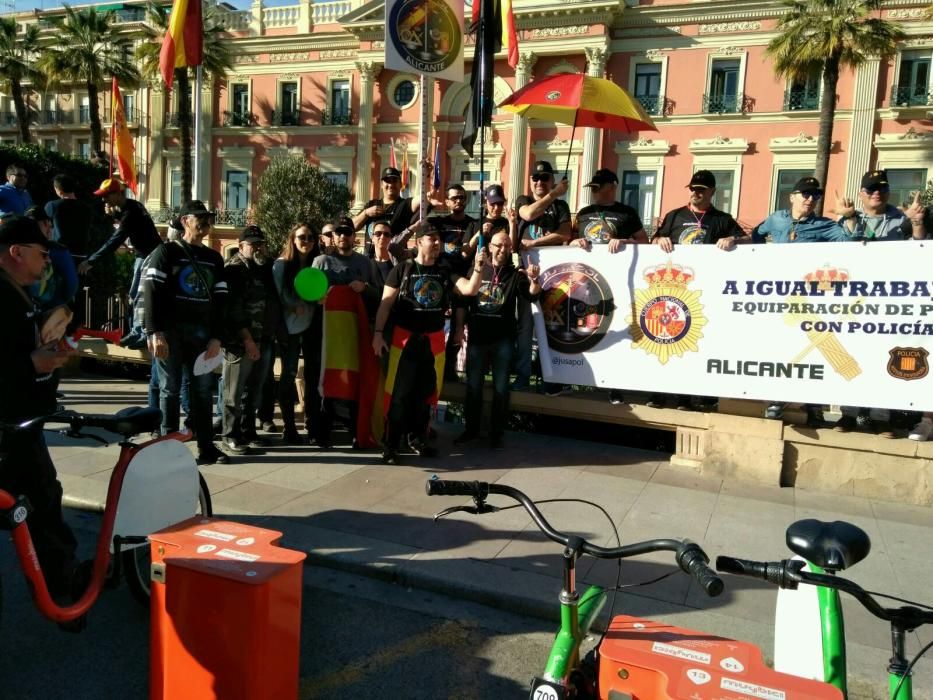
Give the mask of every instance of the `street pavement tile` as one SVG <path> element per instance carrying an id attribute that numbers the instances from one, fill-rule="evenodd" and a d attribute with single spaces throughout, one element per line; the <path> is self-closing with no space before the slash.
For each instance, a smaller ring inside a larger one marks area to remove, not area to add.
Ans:
<path id="1" fill-rule="evenodd" d="M 203 474 L 205 481 L 213 498 L 213 496 L 244 482 L 244 480 L 215 474 Z"/>
<path id="2" fill-rule="evenodd" d="M 701 544 L 706 545 L 718 544 L 730 549 L 732 554 L 749 558 L 760 558 L 767 556 L 762 551 L 771 552 L 779 558 L 789 555 L 785 542 L 785 533 L 787 526 L 795 520 L 795 512 L 793 507 L 766 502 L 748 502 L 729 496 L 721 496 L 711 516 L 707 533 Z"/>
<path id="3" fill-rule="evenodd" d="M 891 568 L 891 578 L 876 585 L 875 590 L 882 592 L 895 594 L 899 591 L 901 596 L 918 603 L 933 606 L 933 588 L 930 584 L 930 563 L 931 559 L 929 555 L 904 557 L 893 555 L 887 558 Z M 926 629 L 933 630 L 933 624 Z"/>
<path id="4" fill-rule="evenodd" d="M 65 473 L 77 476 L 89 476 L 97 473 L 104 472 L 109 475 L 118 459 L 117 453 L 102 453 L 95 451 L 83 451 L 77 454 L 64 450 L 52 455 L 54 465 L 58 473 Z"/>
<path id="5" fill-rule="evenodd" d="M 623 542 L 633 542 L 665 537 L 688 538 L 701 543 L 705 541 L 710 521 L 710 515 L 706 513 L 693 512 L 686 510 L 682 513 L 658 512 L 637 502 L 627 513 L 619 528 Z"/>
<path id="6" fill-rule="evenodd" d="M 234 515 L 241 512 L 249 514 L 265 514 L 286 503 L 303 495 L 303 492 L 255 482 L 238 484 L 219 493 L 213 500 L 213 505 L 215 513 Z"/>
<path id="7" fill-rule="evenodd" d="M 722 484 L 722 479 L 716 477 L 700 475 L 688 469 L 661 465 L 654 473 L 650 481 L 654 484 L 660 484 L 716 494 L 720 492 Z"/>
<path id="8" fill-rule="evenodd" d="M 924 506 L 884 501 L 870 500 L 872 510 L 877 520 L 919 526 L 924 528 L 933 529 L 933 509 L 929 506 Z"/>
<path id="9" fill-rule="evenodd" d="M 527 466 L 513 469 L 502 476 L 498 483 L 510 486 L 523 492 L 533 500 L 558 497 L 563 492 L 579 477 L 579 470 L 570 467 L 560 468 L 548 466 Z"/>
<path id="10" fill-rule="evenodd" d="M 644 482 L 621 477 L 587 471 L 581 472 L 560 495 L 561 498 L 577 498 L 592 501 L 604 507 L 612 517 L 615 522 L 621 521 L 625 514 L 637 500 L 644 488 Z M 598 513 L 597 509 L 592 509 L 593 513 Z"/>
<path id="11" fill-rule="evenodd" d="M 360 468 L 354 465 L 334 464 L 323 465 L 289 464 L 278 469 L 258 476 L 253 480 L 257 483 L 263 483 L 301 491 L 312 491 L 318 488 Z"/>
<path id="12" fill-rule="evenodd" d="M 687 511 L 697 514 L 709 515 L 715 507 L 718 499 L 718 493 L 714 493 L 658 483 L 649 482 L 642 491 L 636 503 L 636 507 L 644 507 L 649 506 L 658 512 L 676 514 L 680 514 Z"/>
<path id="13" fill-rule="evenodd" d="M 232 478 L 238 478 L 246 481 L 253 480 L 262 475 L 282 468 L 287 462 L 253 461 L 250 456 L 232 456 L 229 464 L 216 464 L 201 466 L 200 470 L 205 474 L 215 474 Z"/>
<path id="14" fill-rule="evenodd" d="M 933 558 L 933 527 L 927 527 L 882 519 L 875 520 L 881 539 L 872 539 L 873 551 L 879 546 L 883 547 L 885 552 L 890 556 L 911 560 L 930 562 Z"/>
<path id="15" fill-rule="evenodd" d="M 851 517 L 874 518 L 874 514 L 870 500 L 866 498 L 841 494 L 818 492 L 797 488 L 795 492 L 795 505 L 799 512 L 814 513 L 825 511 L 845 515 Z M 808 515 L 800 517 L 820 517 L 817 515 Z M 819 518 L 825 520 L 828 518 Z"/>
<path id="16" fill-rule="evenodd" d="M 668 573 L 674 572 L 672 576 L 650 584 L 629 589 L 640 596 L 661 600 L 680 605 L 685 605 L 690 579 L 686 574 L 682 574 L 674 559 L 674 554 L 669 552 L 655 552 L 640 556 L 622 560 L 622 585 L 646 582 Z M 581 578 L 585 583 L 608 587 L 614 586 L 619 571 L 615 560 L 598 559 Z"/>
<path id="17" fill-rule="evenodd" d="M 68 474 L 59 474 L 59 479 L 67 498 L 103 504 L 106 500 L 107 482 L 87 477 L 76 476 Z"/>
<path id="18" fill-rule="evenodd" d="M 774 486 L 734 480 L 724 480 L 720 492 L 722 496 L 727 496 L 742 500 L 770 502 L 793 507 L 795 503 L 795 488 Z"/>
<path id="19" fill-rule="evenodd" d="M 647 458 L 643 461 L 636 458 L 627 459 L 630 455 L 622 454 L 618 463 L 614 464 L 592 464 L 584 467 L 585 472 L 603 474 L 620 477 L 636 481 L 645 482 L 649 481 L 656 471 L 662 464 L 667 463 L 656 459 Z M 646 453 L 651 456 L 658 453 Z"/>

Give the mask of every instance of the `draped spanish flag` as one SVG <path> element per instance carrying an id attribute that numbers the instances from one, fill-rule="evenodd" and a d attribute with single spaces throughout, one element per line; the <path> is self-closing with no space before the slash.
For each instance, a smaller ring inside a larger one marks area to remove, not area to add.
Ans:
<path id="1" fill-rule="evenodd" d="M 501 47 L 497 47 L 496 51 L 505 49 L 508 63 L 514 70 L 517 66 L 519 55 L 517 33 L 512 4 L 512 0 L 496 0 L 492 7 L 495 17 L 494 27 L 498 30 Z M 472 16 L 471 23 L 476 26 L 480 19 L 480 14 L 484 4 L 479 0 L 474 0 L 472 7 Z"/>
<path id="2" fill-rule="evenodd" d="M 384 379 L 381 375 L 381 367 L 372 350 L 372 338 L 366 309 L 359 294 L 346 285 L 335 285 L 328 290 L 324 305 L 320 391 L 321 397 L 354 401 L 358 404 L 356 437 L 361 448 L 377 447 L 382 437 L 384 419 L 381 403 Z"/>
<path id="3" fill-rule="evenodd" d="M 200 65 L 203 60 L 203 29 L 201 0 L 175 0 L 172 9 L 160 54 L 160 71 L 167 87 L 171 89 L 175 68 Z"/>
<path id="4" fill-rule="evenodd" d="M 389 353 L 389 360 L 385 378 L 383 407 L 384 415 L 388 414 L 398 370 L 399 361 L 406 346 L 413 333 L 401 327 L 396 327 L 393 332 L 392 341 Z M 434 357 L 435 373 L 437 379 L 435 392 L 428 399 L 429 404 L 436 407 L 442 388 L 442 382 L 444 374 L 446 338 L 443 330 L 425 334 L 429 340 L 431 352 Z"/>
<path id="5" fill-rule="evenodd" d="M 131 189 L 134 194 L 138 194 L 137 189 L 137 175 L 135 163 L 135 149 L 132 136 L 129 131 L 122 96 L 115 76 L 112 81 L 112 103 L 111 107 L 112 119 L 112 156 L 117 162 L 120 175 L 124 183 Z"/>

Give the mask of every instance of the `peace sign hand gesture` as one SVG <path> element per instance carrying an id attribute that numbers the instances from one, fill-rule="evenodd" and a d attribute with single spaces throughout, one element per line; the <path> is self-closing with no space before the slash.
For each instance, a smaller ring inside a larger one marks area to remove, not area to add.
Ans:
<path id="1" fill-rule="evenodd" d="M 854 201 L 845 197 L 841 197 L 836 189 L 835 194 L 836 199 L 835 210 L 836 213 L 845 218 L 851 218 L 855 213 L 855 208 Z"/>
<path id="2" fill-rule="evenodd" d="M 918 224 L 922 223 L 924 212 L 924 207 L 920 201 L 920 191 L 915 192 L 913 201 L 910 206 L 904 209 L 905 215 L 914 223 Z"/>

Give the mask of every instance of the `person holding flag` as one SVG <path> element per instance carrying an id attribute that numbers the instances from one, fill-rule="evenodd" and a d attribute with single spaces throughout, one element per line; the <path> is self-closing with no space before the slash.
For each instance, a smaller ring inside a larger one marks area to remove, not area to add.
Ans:
<path id="1" fill-rule="evenodd" d="M 121 178 L 126 185 L 134 194 L 138 194 L 137 173 L 135 163 L 135 149 L 133 139 L 129 131 L 122 96 L 115 76 L 112 81 L 112 97 L 111 110 L 113 114 L 111 140 L 112 146 L 110 170 L 112 176 L 114 161 L 116 161 Z"/>

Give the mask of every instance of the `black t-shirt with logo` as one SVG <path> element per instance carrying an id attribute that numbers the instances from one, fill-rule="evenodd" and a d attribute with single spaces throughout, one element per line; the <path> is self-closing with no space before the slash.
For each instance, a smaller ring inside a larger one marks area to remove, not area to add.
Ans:
<path id="1" fill-rule="evenodd" d="M 637 211 L 633 208 L 618 201 L 608 205 L 591 204 L 578 211 L 577 218 L 578 237 L 589 241 L 593 244 L 606 244 L 612 239 L 632 239 L 635 234 L 644 227 Z"/>
<path id="2" fill-rule="evenodd" d="M 389 204 L 384 203 L 382 199 L 372 199 L 367 202 L 364 209 L 374 206 L 380 207 L 384 210 L 382 216 L 374 218 L 367 217 L 363 225 L 368 243 L 371 239 L 371 231 L 373 224 L 377 221 L 388 221 L 393 237 L 399 234 L 411 223 L 413 215 L 411 198 L 400 198 Z"/>
<path id="3" fill-rule="evenodd" d="M 521 218 L 519 220 L 519 237 L 523 240 L 536 240 L 556 231 L 566 222 L 571 222 L 571 216 L 569 206 L 565 201 L 557 199 L 550 203 L 541 215 L 532 221 L 527 221 Z M 530 195 L 521 195 L 516 202 L 517 209 L 537 201 Z"/>
<path id="4" fill-rule="evenodd" d="M 431 220 L 437 227 L 440 234 L 441 251 L 440 256 L 451 264 L 452 269 L 462 275 L 466 271 L 469 260 L 462 255 L 463 246 L 469 242 L 477 229 L 477 220 L 467 215 L 461 220 L 455 220 L 451 215 L 433 218 Z"/>
<path id="5" fill-rule="evenodd" d="M 533 301 L 535 297 L 530 294 L 530 280 L 510 263 L 499 267 L 485 265 L 479 291 L 471 301 L 469 321 L 469 342 L 480 344 L 493 342 L 506 338 L 514 338 L 517 330 L 516 317 L 517 297 L 522 296 L 525 300 Z"/>
<path id="6" fill-rule="evenodd" d="M 414 259 L 397 265 L 386 278 L 385 285 L 399 290 L 392 312 L 393 323 L 415 333 L 427 333 L 443 330 L 445 323 L 445 317 L 450 301 L 453 286 L 462 276 L 452 269 L 446 260 L 438 260 L 434 265 L 420 265 Z"/>
<path id="7" fill-rule="evenodd" d="M 689 207 L 685 206 L 672 210 L 666 214 L 655 236 L 671 238 L 674 242 L 682 245 L 715 243 L 723 238 L 744 236 L 744 232 L 731 215 L 712 207 L 702 214 L 693 212 Z"/>

